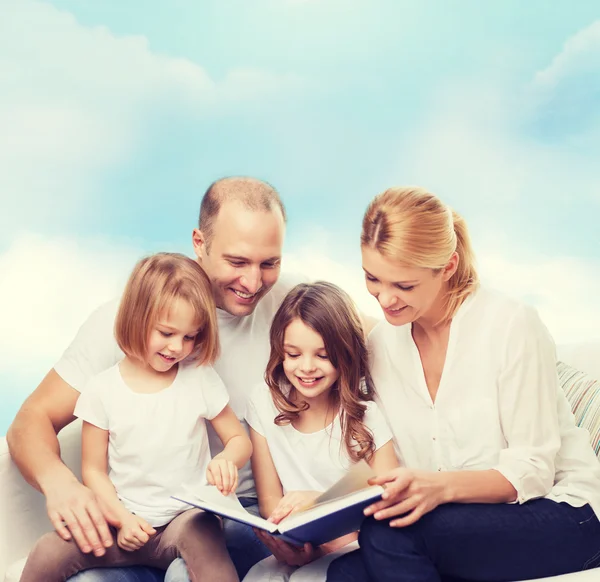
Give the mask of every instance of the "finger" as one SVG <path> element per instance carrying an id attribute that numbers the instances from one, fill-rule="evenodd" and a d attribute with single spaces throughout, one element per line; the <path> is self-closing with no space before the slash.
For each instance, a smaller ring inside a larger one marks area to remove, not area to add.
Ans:
<path id="1" fill-rule="evenodd" d="M 230 485 L 230 480 L 229 463 L 225 462 L 221 464 L 222 491 L 223 494 L 226 495 L 229 493 Z"/>
<path id="2" fill-rule="evenodd" d="M 137 543 L 138 547 L 142 546 L 149 540 L 149 536 L 143 529 L 139 528 L 138 530 L 132 532 L 133 538 L 133 543 Z"/>
<path id="3" fill-rule="evenodd" d="M 98 506 L 96 505 L 95 501 L 89 503 L 84 507 L 76 510 L 75 515 L 81 527 L 83 534 L 86 538 L 92 548 L 94 555 L 99 556 L 103 555 L 105 551 L 104 545 L 99 536 L 95 524 L 92 519 L 89 512 L 93 505 L 95 511 L 99 512 Z"/>
<path id="4" fill-rule="evenodd" d="M 396 483 L 404 489 L 412 480 L 412 475 L 410 471 L 399 469 L 395 469 L 369 479 L 368 482 L 371 485 L 383 485 L 387 483 Z"/>
<path id="5" fill-rule="evenodd" d="M 231 491 L 234 492 L 236 491 L 239 484 L 239 472 L 236 466 L 235 471 L 235 476 Z"/>
<path id="6" fill-rule="evenodd" d="M 209 485 L 215 485 L 215 482 L 211 467 L 209 466 L 207 469 L 206 475 L 207 481 Z"/>
<path id="7" fill-rule="evenodd" d="M 136 532 L 134 531 L 129 531 L 125 537 L 124 535 L 125 542 L 129 544 L 131 546 L 137 549 L 143 545 L 140 540 L 136 537 Z"/>
<path id="8" fill-rule="evenodd" d="M 390 521 L 390 527 L 405 527 L 413 524 L 419 520 L 425 512 L 420 506 L 414 510 L 407 515 L 397 519 Z"/>
<path id="9" fill-rule="evenodd" d="M 100 538 L 100 542 L 105 549 L 113 545 L 113 538 L 104 515 L 101 510 L 101 506 L 94 504 L 88 508 L 88 512 L 95 529 Z"/>
<path id="10" fill-rule="evenodd" d="M 381 500 L 367 507 L 364 511 L 365 515 L 371 515 L 377 512 L 396 505 L 403 502 L 409 498 L 400 495 L 383 500 Z"/>
<path id="11" fill-rule="evenodd" d="M 124 550 L 130 552 L 132 552 L 138 549 L 137 547 L 128 541 L 124 539 L 123 539 L 117 544 Z"/>
<path id="12" fill-rule="evenodd" d="M 73 538 L 80 549 L 84 553 L 88 553 L 92 551 L 92 547 L 91 545 L 85 536 L 79 523 L 74 513 L 70 510 L 63 513 L 63 519 Z"/>
<path id="13" fill-rule="evenodd" d="M 414 496 L 401 502 L 374 513 L 373 517 L 378 520 L 383 520 L 398 516 L 402 516 L 414 510 L 419 504 L 420 500 Z"/>
<path id="14" fill-rule="evenodd" d="M 145 521 L 140 524 L 140 525 L 143 531 L 150 536 L 155 534 L 156 533 L 156 529 L 146 522 Z"/>
<path id="15" fill-rule="evenodd" d="M 237 466 L 233 462 L 229 462 L 229 485 L 228 494 L 234 491 L 237 485 L 237 472 L 238 474 Z"/>
<path id="16" fill-rule="evenodd" d="M 62 516 L 58 512 L 54 511 L 49 511 L 48 515 L 52 525 L 62 539 L 69 541 L 73 538 L 66 526 L 66 522 L 64 522 Z"/>
<path id="17" fill-rule="evenodd" d="M 107 504 L 102 501 L 102 499 L 98 499 L 98 506 L 100 511 L 106 522 L 116 528 L 120 528 L 122 525 L 121 520 Z M 111 543 L 112 541 L 112 535 L 111 537 Z"/>
<path id="18" fill-rule="evenodd" d="M 221 468 L 220 464 L 219 464 L 214 467 L 213 471 L 213 475 L 215 483 L 214 483 L 217 488 L 221 491 L 222 491 L 223 487 L 223 479 L 221 473 Z"/>

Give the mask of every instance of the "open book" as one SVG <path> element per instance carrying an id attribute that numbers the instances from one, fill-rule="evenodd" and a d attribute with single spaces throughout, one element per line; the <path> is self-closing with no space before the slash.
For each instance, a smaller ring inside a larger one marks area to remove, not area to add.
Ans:
<path id="1" fill-rule="evenodd" d="M 353 465 L 347 474 L 322 494 L 309 506 L 293 513 L 282 520 L 278 525 L 249 513 L 240 503 L 235 494 L 224 496 L 213 486 L 198 487 L 193 490 L 187 489 L 183 494 L 172 497 L 188 504 L 268 532 L 293 544 L 301 546 L 307 542 L 317 546 L 346 534 L 359 530 L 364 517 L 363 509 L 381 498 L 383 491 L 382 486 L 369 486 L 367 480 L 375 475 L 366 462 L 362 461 Z"/>

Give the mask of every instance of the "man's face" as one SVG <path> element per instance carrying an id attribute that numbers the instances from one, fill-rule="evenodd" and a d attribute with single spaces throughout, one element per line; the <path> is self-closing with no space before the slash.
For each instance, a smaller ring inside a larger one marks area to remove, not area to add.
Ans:
<path id="1" fill-rule="evenodd" d="M 199 261 L 212 282 L 213 292 L 217 306 L 235 316 L 245 316 L 251 314 L 260 300 L 265 296 L 278 279 L 280 268 L 281 256 L 285 227 L 283 216 L 278 208 L 268 211 L 254 211 L 248 209 L 238 202 L 232 201 L 223 204 L 214 222 L 212 238 L 207 246 L 204 234 L 196 228 L 193 234 L 194 248 Z"/>

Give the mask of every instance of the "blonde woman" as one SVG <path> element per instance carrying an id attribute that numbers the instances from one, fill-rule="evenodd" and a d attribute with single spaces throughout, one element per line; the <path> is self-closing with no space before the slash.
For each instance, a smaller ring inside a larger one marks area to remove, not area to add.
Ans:
<path id="1" fill-rule="evenodd" d="M 52 532 L 42 537 L 31 552 L 21 578 L 21 582 L 61 582 L 80 571 L 92 568 L 140 565 L 165 569 L 179 556 L 185 560 L 191 581 L 205 580 L 238 581 L 238 576 L 226 548 L 220 522 L 217 518 L 169 498 L 184 485 L 191 487 L 208 483 L 215 484 L 224 495 L 236 489 L 239 470 L 251 456 L 251 442 L 229 405 L 226 389 L 211 365 L 219 354 L 216 309 L 209 279 L 197 263 L 183 255 L 161 253 L 139 261 L 131 275 L 123 295 L 115 324 L 116 341 L 126 357 L 114 366 L 91 378 L 77 401 L 74 414 L 83 420 L 82 439 L 82 475 L 84 484 L 93 491 L 112 520 L 112 541 L 98 554 L 82 551 L 73 540 L 80 525 L 74 516 L 63 525 L 65 532 Z M 225 446 L 220 454 L 211 459 L 205 419 L 210 422 Z"/>
<path id="2" fill-rule="evenodd" d="M 557 384 L 555 344 L 533 308 L 479 286 L 468 230 L 463 219 L 435 196 L 421 188 L 388 189 L 371 202 L 364 217 L 361 238 L 362 260 L 368 290 L 378 301 L 386 318 L 370 333 L 371 371 L 378 401 L 389 422 L 403 467 L 377 476 L 374 482 L 386 486 L 385 499 L 369 508 L 359 538 L 360 550 L 335 561 L 328 570 L 328 581 L 366 581 L 439 582 L 443 580 L 510 581 L 557 575 L 600 565 L 600 466 L 590 446 L 588 433 L 575 427 L 567 400 Z"/>

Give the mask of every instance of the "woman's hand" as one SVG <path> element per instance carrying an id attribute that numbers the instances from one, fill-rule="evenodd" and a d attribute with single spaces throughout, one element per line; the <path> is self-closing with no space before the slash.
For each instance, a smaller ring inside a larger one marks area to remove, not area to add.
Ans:
<path id="1" fill-rule="evenodd" d="M 269 517 L 268 520 L 276 524 L 292 513 L 311 505 L 320 494 L 318 491 L 291 491 L 283 496 Z"/>
<path id="2" fill-rule="evenodd" d="M 405 468 L 398 468 L 368 480 L 371 485 L 383 485 L 385 490 L 382 496 L 382 500 L 367 507 L 364 511 L 365 515 L 373 515 L 375 519 L 380 520 L 388 519 L 397 516 L 403 516 L 390 522 L 391 527 L 403 527 L 413 524 L 425 514 L 433 510 L 439 505 L 447 502 L 447 489 L 445 475 L 441 472 L 436 472 L 413 470 Z"/>
<path id="3" fill-rule="evenodd" d="M 257 536 L 273 554 L 278 561 L 293 566 L 299 567 L 311 562 L 321 557 L 323 553 L 319 547 L 315 548 L 309 543 L 305 543 L 303 547 L 298 547 L 288 543 L 281 539 L 273 536 L 263 530 L 254 529 Z"/>

